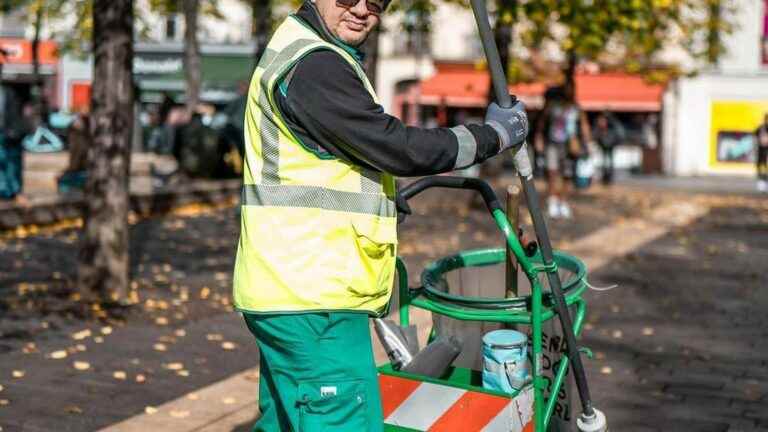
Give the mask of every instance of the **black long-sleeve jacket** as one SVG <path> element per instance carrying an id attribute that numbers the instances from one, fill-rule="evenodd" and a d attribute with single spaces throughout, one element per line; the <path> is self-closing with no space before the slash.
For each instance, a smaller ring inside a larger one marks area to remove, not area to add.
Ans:
<path id="1" fill-rule="evenodd" d="M 299 61 L 276 88 L 275 99 L 287 125 L 305 145 L 320 153 L 329 153 L 338 158 L 401 177 L 425 175 L 446 172 L 480 162 L 499 153 L 499 140 L 496 132 L 491 126 L 469 125 L 453 128 L 419 128 L 406 126 L 402 121 L 385 113 L 383 107 L 375 102 L 352 67 L 336 51 L 320 50 L 311 53 Z M 338 40 L 327 30 L 314 5 L 307 0 L 296 14 L 325 40 L 343 48 L 362 61 L 362 53 Z"/>

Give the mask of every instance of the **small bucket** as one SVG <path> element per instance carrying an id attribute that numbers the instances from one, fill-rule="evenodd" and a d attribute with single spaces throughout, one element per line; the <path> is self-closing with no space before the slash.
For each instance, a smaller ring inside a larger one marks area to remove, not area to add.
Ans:
<path id="1" fill-rule="evenodd" d="M 484 388 L 508 393 L 512 393 L 524 387 L 529 380 L 527 356 L 527 336 L 519 331 L 504 329 L 488 332 L 483 337 L 483 364 L 482 379 Z"/>

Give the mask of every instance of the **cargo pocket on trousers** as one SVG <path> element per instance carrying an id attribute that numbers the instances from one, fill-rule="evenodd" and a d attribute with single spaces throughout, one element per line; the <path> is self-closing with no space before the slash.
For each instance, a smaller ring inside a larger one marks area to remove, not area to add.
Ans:
<path id="1" fill-rule="evenodd" d="M 299 409 L 299 432 L 354 431 L 365 431 L 369 430 L 367 402 L 363 380 L 348 380 L 346 381 L 316 381 L 299 383 L 297 402 Z"/>

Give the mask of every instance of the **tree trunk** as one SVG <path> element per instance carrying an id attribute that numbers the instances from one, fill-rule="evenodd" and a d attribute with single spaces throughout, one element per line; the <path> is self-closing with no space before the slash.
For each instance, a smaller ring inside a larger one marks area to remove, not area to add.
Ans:
<path id="1" fill-rule="evenodd" d="M 366 54 L 364 62 L 364 67 L 366 74 L 374 89 L 376 88 L 376 78 L 378 62 L 379 48 L 380 27 L 376 27 L 371 33 L 363 46 L 363 50 Z"/>
<path id="2" fill-rule="evenodd" d="M 252 36 L 255 42 L 255 50 L 254 55 L 255 63 L 258 63 L 268 43 L 271 34 L 272 26 L 272 17 L 270 0 L 252 0 Z"/>
<path id="3" fill-rule="evenodd" d="M 199 103 L 201 83 L 201 64 L 199 43 L 197 35 L 200 0 L 183 0 L 183 5 L 185 21 L 184 46 L 184 65 L 186 80 L 186 104 L 188 112 L 191 114 L 195 112 Z"/>
<path id="4" fill-rule="evenodd" d="M 31 43 L 33 72 L 32 70 L 34 91 L 36 99 L 39 118 L 34 126 L 41 125 L 46 125 L 48 118 L 48 111 L 47 100 L 44 91 L 43 81 L 40 72 L 40 55 L 39 51 L 41 30 L 44 10 L 42 2 L 37 1 L 33 27 L 34 29 L 33 39 Z"/>
<path id="5" fill-rule="evenodd" d="M 576 78 L 575 78 L 578 61 L 576 53 L 572 50 L 567 53 L 567 62 L 564 73 L 565 77 L 564 88 L 565 97 L 568 102 L 575 102 L 576 98 Z"/>
<path id="6" fill-rule="evenodd" d="M 134 92 L 132 78 L 133 48 L 133 0 L 93 0 L 93 42 L 94 64 L 91 106 L 91 126 L 92 144 L 88 156 L 88 180 L 86 186 L 84 229 L 79 257 L 78 282 L 82 299 L 86 301 L 123 302 L 128 298 L 129 276 L 129 243 L 128 230 L 130 146 L 132 137 Z"/>

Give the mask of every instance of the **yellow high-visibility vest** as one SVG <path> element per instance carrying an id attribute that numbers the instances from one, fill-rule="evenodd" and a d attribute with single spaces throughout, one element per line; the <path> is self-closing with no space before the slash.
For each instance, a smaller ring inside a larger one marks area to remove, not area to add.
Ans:
<path id="1" fill-rule="evenodd" d="M 304 55 L 317 50 L 333 50 L 350 64 L 375 100 L 376 95 L 361 66 L 355 58 L 340 47 L 325 41 L 297 17 L 289 16 L 277 29 L 255 71 L 250 85 L 245 120 L 244 184 L 242 193 L 241 230 L 234 273 L 234 304 L 241 311 L 263 313 L 338 310 L 364 311 L 375 314 L 384 310 L 390 298 L 394 277 L 397 239 L 396 234 L 395 184 L 392 176 L 323 154 L 319 154 L 304 146 L 286 125 L 273 97 L 276 86 Z"/>

